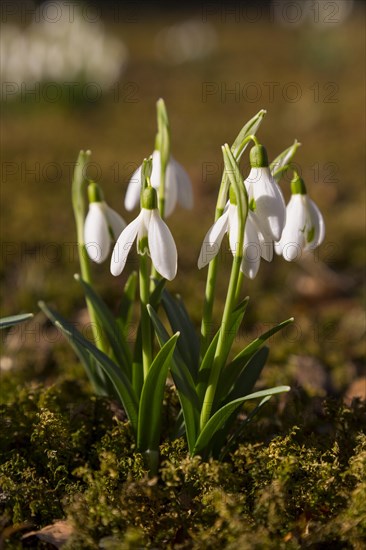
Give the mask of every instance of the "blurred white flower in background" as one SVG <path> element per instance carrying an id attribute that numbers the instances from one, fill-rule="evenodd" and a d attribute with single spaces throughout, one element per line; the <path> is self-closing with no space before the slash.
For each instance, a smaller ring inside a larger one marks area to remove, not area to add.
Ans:
<path id="1" fill-rule="evenodd" d="M 34 15 L 33 22 L 23 30 L 11 24 L 3 24 L 0 39 L 0 75 L 3 83 L 13 84 L 21 91 L 21 86 L 27 86 L 39 82 L 50 82 L 62 84 L 75 85 L 92 82 L 102 90 L 106 90 L 118 80 L 126 65 L 128 53 L 124 44 L 119 38 L 111 36 L 97 16 L 92 19 L 89 9 L 87 19 L 77 5 L 73 5 L 72 11 L 68 10 L 65 2 L 50 2 L 42 5 Z"/>
<path id="2" fill-rule="evenodd" d="M 206 58 L 216 50 L 217 46 L 217 35 L 213 26 L 209 23 L 194 19 L 190 19 L 183 22 L 163 28 L 157 35 L 155 39 L 155 51 L 157 56 L 160 60 L 170 64 L 179 64 L 190 61 L 200 60 Z"/>

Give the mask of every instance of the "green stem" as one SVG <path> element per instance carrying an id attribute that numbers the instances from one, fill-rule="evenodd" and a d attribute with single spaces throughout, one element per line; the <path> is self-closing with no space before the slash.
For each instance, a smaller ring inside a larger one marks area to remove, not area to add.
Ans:
<path id="1" fill-rule="evenodd" d="M 247 216 L 248 202 L 246 191 L 244 186 L 243 186 L 238 166 L 228 145 L 222 147 L 224 157 L 225 169 L 236 196 L 237 205 L 238 227 L 236 251 L 233 260 L 229 284 L 220 329 L 218 341 L 202 406 L 200 421 L 200 429 L 202 430 L 210 417 L 220 373 L 225 363 L 229 350 L 227 344 L 227 337 L 226 332 L 230 325 L 230 318 L 236 304 L 236 298 L 238 294 L 238 281 L 240 277 L 240 270 L 243 254 L 244 230 Z"/>
<path id="2" fill-rule="evenodd" d="M 78 245 L 78 253 L 80 266 L 81 276 L 83 280 L 92 285 L 92 277 L 91 273 L 90 262 L 85 245 L 84 240 L 85 202 L 85 189 L 87 182 L 85 175 L 86 168 L 90 155 L 90 151 L 80 151 L 75 168 L 72 184 L 72 201 L 77 233 Z M 91 301 L 86 297 L 86 303 L 91 323 L 94 341 L 96 346 L 107 355 L 109 350 L 109 345 L 101 325 L 99 323 L 97 314 Z"/>
<path id="3" fill-rule="evenodd" d="M 142 352 L 142 356 L 144 379 L 146 379 L 152 360 L 152 338 L 150 317 L 147 308 L 150 299 L 148 265 L 148 258 L 147 253 L 140 255 L 140 266 L 139 275 L 140 291 L 141 313 L 141 332 Z"/>
<path id="4" fill-rule="evenodd" d="M 227 295 L 221 324 L 219 337 L 207 387 L 205 394 L 201 412 L 200 425 L 201 430 L 207 422 L 209 420 L 216 391 L 217 384 L 222 367 L 226 360 L 228 351 L 226 344 L 226 332 L 229 326 L 230 317 L 236 303 L 237 286 L 242 256 L 233 257 L 233 262 Z"/>
<path id="5" fill-rule="evenodd" d="M 206 284 L 202 318 L 201 327 L 201 358 L 203 358 L 211 340 L 212 319 L 213 307 L 217 277 L 218 263 L 218 257 L 217 254 L 209 264 Z M 222 215 L 226 204 L 229 186 L 229 179 L 224 171 L 221 182 L 218 197 L 215 214 L 215 222 Z M 260 145 L 255 135 L 251 134 L 246 137 L 235 152 L 235 158 L 238 162 L 248 142 L 253 141 L 256 145 Z M 240 288 L 238 284 L 238 292 L 240 292 Z"/>
<path id="6" fill-rule="evenodd" d="M 201 325 L 201 358 L 203 358 L 208 348 L 211 339 L 213 306 L 215 294 L 218 266 L 218 254 L 209 262 L 205 293 Z M 223 214 L 227 198 L 229 183 L 228 178 L 223 173 L 215 213 L 215 221 L 217 221 L 221 216 Z"/>

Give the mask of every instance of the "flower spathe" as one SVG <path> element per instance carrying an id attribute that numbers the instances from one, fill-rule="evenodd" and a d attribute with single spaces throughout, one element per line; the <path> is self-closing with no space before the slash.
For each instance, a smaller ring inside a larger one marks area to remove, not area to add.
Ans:
<path id="1" fill-rule="evenodd" d="M 84 227 L 84 242 L 87 253 L 91 260 L 97 263 L 101 263 L 106 260 L 109 253 L 112 242 L 121 232 L 127 226 L 123 218 L 117 212 L 107 205 L 105 201 L 90 202 L 88 213 L 85 220 Z"/>
<path id="2" fill-rule="evenodd" d="M 287 207 L 287 213 L 286 224 L 280 240 L 275 245 L 275 250 L 277 254 L 282 255 L 285 260 L 290 261 L 298 259 L 301 255 L 303 251 L 314 249 L 321 244 L 324 239 L 325 233 L 325 226 L 323 217 L 320 211 L 314 202 L 309 198 L 307 194 L 297 193 L 292 195 Z"/>
<path id="3" fill-rule="evenodd" d="M 191 182 L 189 176 L 181 165 L 171 155 L 166 169 L 165 188 L 165 216 L 169 216 L 173 211 L 178 201 L 183 208 L 192 209 L 193 205 L 193 195 Z M 140 200 L 141 180 L 141 165 L 133 174 L 130 180 L 127 190 L 125 200 L 125 209 L 132 210 L 138 206 Z M 152 155 L 152 162 L 151 185 L 158 190 L 160 183 L 160 175 L 161 159 L 159 150 L 155 150 Z"/>
<path id="4" fill-rule="evenodd" d="M 176 276 L 177 268 L 177 251 L 175 243 L 170 231 L 165 222 L 161 219 L 158 208 L 149 209 L 143 207 L 140 213 L 122 232 L 118 239 L 114 248 L 111 260 L 111 271 L 112 275 L 117 276 L 122 272 L 125 266 L 129 252 L 133 243 L 137 238 L 137 249 L 140 254 L 146 253 L 146 249 L 141 250 L 140 244 L 147 238 L 148 250 L 153 264 L 157 272 L 166 279 L 171 280 Z"/>

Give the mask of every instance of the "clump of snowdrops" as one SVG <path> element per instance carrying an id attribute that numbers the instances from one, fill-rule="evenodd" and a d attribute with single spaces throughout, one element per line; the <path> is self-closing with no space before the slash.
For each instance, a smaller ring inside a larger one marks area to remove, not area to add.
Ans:
<path id="1" fill-rule="evenodd" d="M 208 267 L 200 333 L 194 326 L 181 298 L 170 293 L 166 285 L 177 273 L 177 246 L 165 220 L 174 210 L 177 203 L 188 209 L 193 207 L 192 186 L 187 173 L 171 154 L 169 122 L 164 100 L 157 101 L 157 133 L 153 153 L 132 176 L 125 199 L 126 210 L 140 206 L 139 215 L 127 225 L 122 217 L 105 202 L 101 186 L 85 178 L 90 152 L 80 151 L 72 184 L 72 201 L 75 215 L 81 274 L 74 275 L 84 291 L 95 341 L 87 340 L 72 324 L 42 302 L 40 307 L 68 339 L 83 365 L 96 393 L 118 398 L 126 413 L 136 440 L 136 448 L 144 455 L 148 469 L 153 475 L 158 469 L 164 392 L 168 377 L 172 378 L 180 403 L 180 411 L 170 424 L 176 425 L 171 438 L 185 437 L 190 455 L 223 459 L 228 450 L 233 447 L 242 430 L 273 396 L 290 390 L 289 386 L 279 386 L 259 391 L 252 391 L 267 360 L 269 350 L 265 343 L 274 334 L 293 322 L 291 318 L 275 326 L 248 344 L 233 357 L 232 347 L 242 322 L 249 301 L 241 295 L 244 276 L 253 279 L 257 274 L 262 260 L 270 262 L 275 251 L 289 261 L 298 258 L 303 251 L 317 247 L 324 239 L 324 223 L 320 211 L 308 196 L 303 178 L 295 171 L 291 185 L 291 197 L 287 208 L 278 182 L 290 164 L 300 144 L 296 141 L 270 164 L 264 147 L 255 136 L 267 112 L 262 110 L 244 125 L 231 147 L 226 144 L 222 147 L 224 170 L 219 188 L 214 222 L 204 238 L 198 261 L 198 268 Z M 135 241 L 139 260 L 138 271 L 130 273 L 123 290 L 117 315 L 113 314 L 92 285 L 92 262 L 103 263 L 109 256 L 111 274 L 118 277 L 124 271 L 128 255 Z M 219 329 L 212 335 L 212 319 L 218 273 L 218 253 L 226 233 L 232 255 L 232 265 Z M 255 405 L 238 428 L 232 430 L 240 408 L 247 401 L 254 401 Z M 129 341 L 129 323 L 139 307 L 138 332 L 133 346 Z M 238 163 L 249 145 L 250 172 L 243 178 Z M 169 323 L 162 320 L 162 311 Z"/>

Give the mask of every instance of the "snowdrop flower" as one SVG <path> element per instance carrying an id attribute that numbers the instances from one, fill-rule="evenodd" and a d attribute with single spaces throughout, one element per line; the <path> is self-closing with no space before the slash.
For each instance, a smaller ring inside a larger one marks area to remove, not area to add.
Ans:
<path id="1" fill-rule="evenodd" d="M 292 196 L 287 206 L 287 215 L 286 224 L 280 240 L 275 245 L 276 254 L 282 254 L 285 260 L 292 261 L 298 258 L 303 250 L 305 251 L 313 249 L 320 245 L 324 239 L 325 233 L 324 219 L 320 211 L 313 201 L 307 195 L 304 181 L 296 173 L 291 183 Z"/>
<path id="2" fill-rule="evenodd" d="M 142 206 L 140 214 L 123 230 L 117 241 L 112 255 L 111 264 L 111 272 L 114 276 L 118 276 L 124 269 L 128 255 L 134 241 L 137 239 L 137 250 L 139 254 L 149 253 L 153 264 L 157 272 L 166 279 L 171 280 L 176 276 L 177 268 L 177 252 L 174 240 L 169 229 L 165 223 L 161 218 L 157 205 L 157 195 L 155 189 L 151 187 L 147 187 L 143 192 L 141 202 Z"/>
<path id="3" fill-rule="evenodd" d="M 198 261 L 198 268 L 200 269 L 206 266 L 217 254 L 220 248 L 222 240 L 226 233 L 229 237 L 229 243 L 231 252 L 235 255 L 237 243 L 238 223 L 238 214 L 236 205 L 228 202 L 225 208 L 223 215 L 214 223 L 205 236 L 201 249 Z M 268 258 L 270 254 L 264 249 L 264 238 L 257 226 L 253 212 L 249 211 L 246 220 L 244 233 L 243 254 L 243 258 L 241 264 L 241 270 L 248 278 L 253 279 L 256 275 L 259 268 L 261 257 Z"/>
<path id="4" fill-rule="evenodd" d="M 251 209 L 256 213 L 256 221 L 259 229 L 266 241 L 270 240 L 277 241 L 280 239 L 285 223 L 286 215 L 286 208 L 284 199 L 281 191 L 271 174 L 266 151 L 262 145 L 255 145 L 250 152 L 250 158 L 251 170 L 248 177 L 244 182 L 247 189 L 249 202 Z"/>
<path id="5" fill-rule="evenodd" d="M 85 220 L 84 229 L 84 241 L 87 253 L 91 260 L 97 263 L 102 263 L 107 257 L 109 253 L 112 241 L 116 239 L 120 232 L 126 227 L 126 223 L 120 215 L 110 207 L 106 203 L 103 199 L 102 193 L 98 185 L 92 182 L 88 185 L 89 205 L 89 210 Z"/>
<path id="6" fill-rule="evenodd" d="M 193 195 L 191 182 L 188 175 L 181 165 L 171 156 L 166 169 L 165 192 L 165 216 L 169 216 L 173 211 L 178 201 L 183 208 L 190 209 L 193 207 Z M 131 210 L 138 206 L 140 200 L 141 180 L 141 165 L 133 174 L 130 180 L 127 190 L 125 200 L 125 209 Z M 152 155 L 152 164 L 151 183 L 154 188 L 158 189 L 160 182 L 160 168 L 161 164 L 160 151 L 155 150 Z"/>

